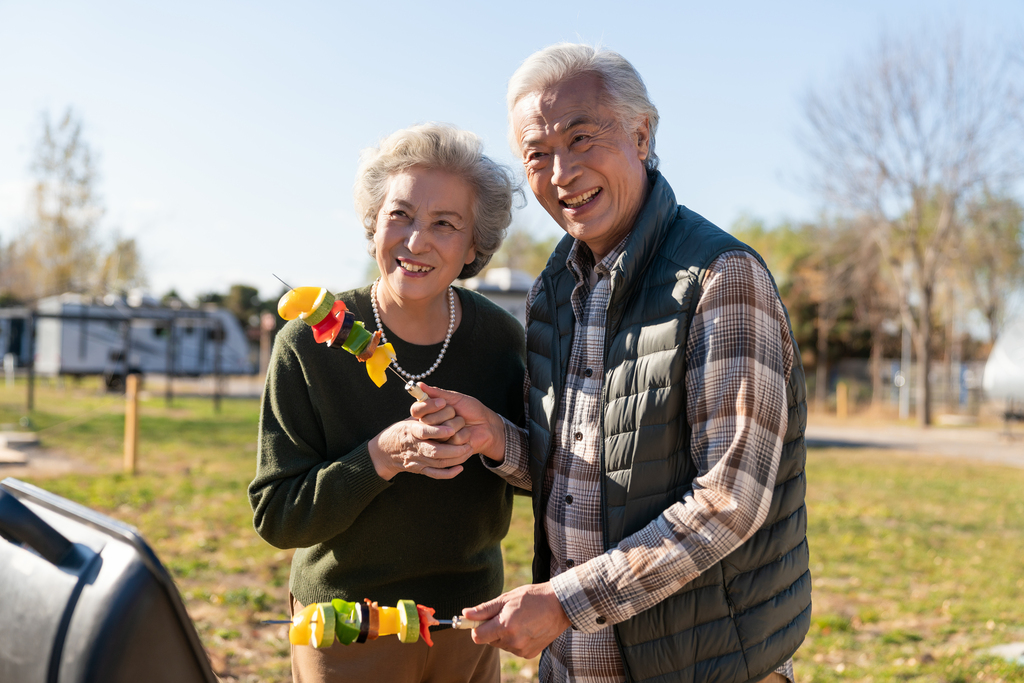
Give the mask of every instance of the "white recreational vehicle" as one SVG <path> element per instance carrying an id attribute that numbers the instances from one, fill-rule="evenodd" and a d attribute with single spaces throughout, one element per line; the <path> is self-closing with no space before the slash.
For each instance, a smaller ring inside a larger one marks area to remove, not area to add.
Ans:
<path id="1" fill-rule="evenodd" d="M 101 302 L 75 293 L 40 299 L 34 313 L 35 372 L 41 375 L 104 375 L 111 383 L 131 372 L 152 373 L 182 376 L 251 374 L 255 372 L 244 330 L 230 311 L 213 307 L 198 309 L 164 307 L 153 299 L 138 297 L 107 297 Z"/>

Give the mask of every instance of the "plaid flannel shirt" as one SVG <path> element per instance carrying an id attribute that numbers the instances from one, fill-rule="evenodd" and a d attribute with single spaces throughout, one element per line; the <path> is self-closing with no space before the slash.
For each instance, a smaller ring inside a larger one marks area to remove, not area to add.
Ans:
<path id="1" fill-rule="evenodd" d="M 707 272 L 685 350 L 687 419 L 692 430 L 690 454 L 699 469 L 692 491 L 639 531 L 605 553 L 602 543 L 600 485 L 601 403 L 606 312 L 610 294 L 609 270 L 624 250 L 625 239 L 597 265 L 587 245 L 577 241 L 565 262 L 577 282 L 571 297 L 576 323 L 566 382 L 555 427 L 554 448 L 544 476 L 545 526 L 551 551 L 551 584 L 574 628 L 563 632 L 544 653 L 540 668 L 541 682 L 615 683 L 626 680 L 612 626 L 664 600 L 748 539 L 767 516 L 787 425 L 786 385 L 793 365 L 793 349 L 786 316 L 767 272 L 748 252 L 727 252 L 716 259 Z M 528 470 L 528 444 L 525 431 L 506 421 L 505 460 L 492 468 L 516 486 L 531 488 Z M 792 659 L 775 670 L 793 682 Z M 527 300 L 527 314 L 538 289 L 539 279 Z"/>

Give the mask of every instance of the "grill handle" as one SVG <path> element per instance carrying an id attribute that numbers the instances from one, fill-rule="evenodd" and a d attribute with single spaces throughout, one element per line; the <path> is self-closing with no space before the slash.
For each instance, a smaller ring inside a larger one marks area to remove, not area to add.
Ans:
<path id="1" fill-rule="evenodd" d="M 74 548 L 73 544 L 12 495 L 0 489 L 0 535 L 10 541 L 30 547 L 54 565 L 60 565 Z"/>

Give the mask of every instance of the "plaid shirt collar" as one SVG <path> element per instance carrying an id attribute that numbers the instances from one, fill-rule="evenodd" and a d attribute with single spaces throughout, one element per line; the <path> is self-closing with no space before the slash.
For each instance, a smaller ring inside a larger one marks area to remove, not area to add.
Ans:
<path id="1" fill-rule="evenodd" d="M 624 251 L 631 231 L 599 262 L 595 266 L 593 253 L 583 240 L 575 239 L 566 259 L 566 267 L 573 276 L 576 284 L 572 294 L 572 304 L 577 320 L 583 320 L 585 304 L 593 288 L 601 277 L 606 277 Z"/>

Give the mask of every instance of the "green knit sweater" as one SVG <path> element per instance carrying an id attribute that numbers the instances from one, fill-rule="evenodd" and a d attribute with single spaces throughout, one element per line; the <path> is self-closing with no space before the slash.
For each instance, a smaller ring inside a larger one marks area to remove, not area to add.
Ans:
<path id="1" fill-rule="evenodd" d="M 368 441 L 389 425 L 408 418 L 412 399 L 392 372 L 381 389 L 370 381 L 364 365 L 344 350 L 315 343 L 311 330 L 301 321 L 291 321 L 277 335 L 265 387 L 261 413 L 256 475 L 248 490 L 257 533 L 278 548 L 298 548 L 292 561 L 290 590 L 303 605 L 338 598 L 353 601 L 368 598 L 389 606 L 404 598 L 436 608 L 440 615 L 450 616 L 499 594 L 504 584 L 500 541 L 508 531 L 512 507 L 512 489 L 500 478 L 487 471 L 477 456 L 466 461 L 463 472 L 451 480 L 435 480 L 418 474 L 400 473 L 389 482 L 377 476 L 368 452 Z M 519 425 L 523 420 L 524 329 L 512 316 L 483 297 L 468 290 L 455 289 L 462 303 L 462 320 L 439 367 L 426 381 L 434 386 L 469 394 Z M 403 368 L 417 374 L 432 366 L 442 345 L 419 346 L 404 342 L 384 328 Z M 373 318 L 368 287 L 338 295 L 354 314 L 372 329 Z"/>

